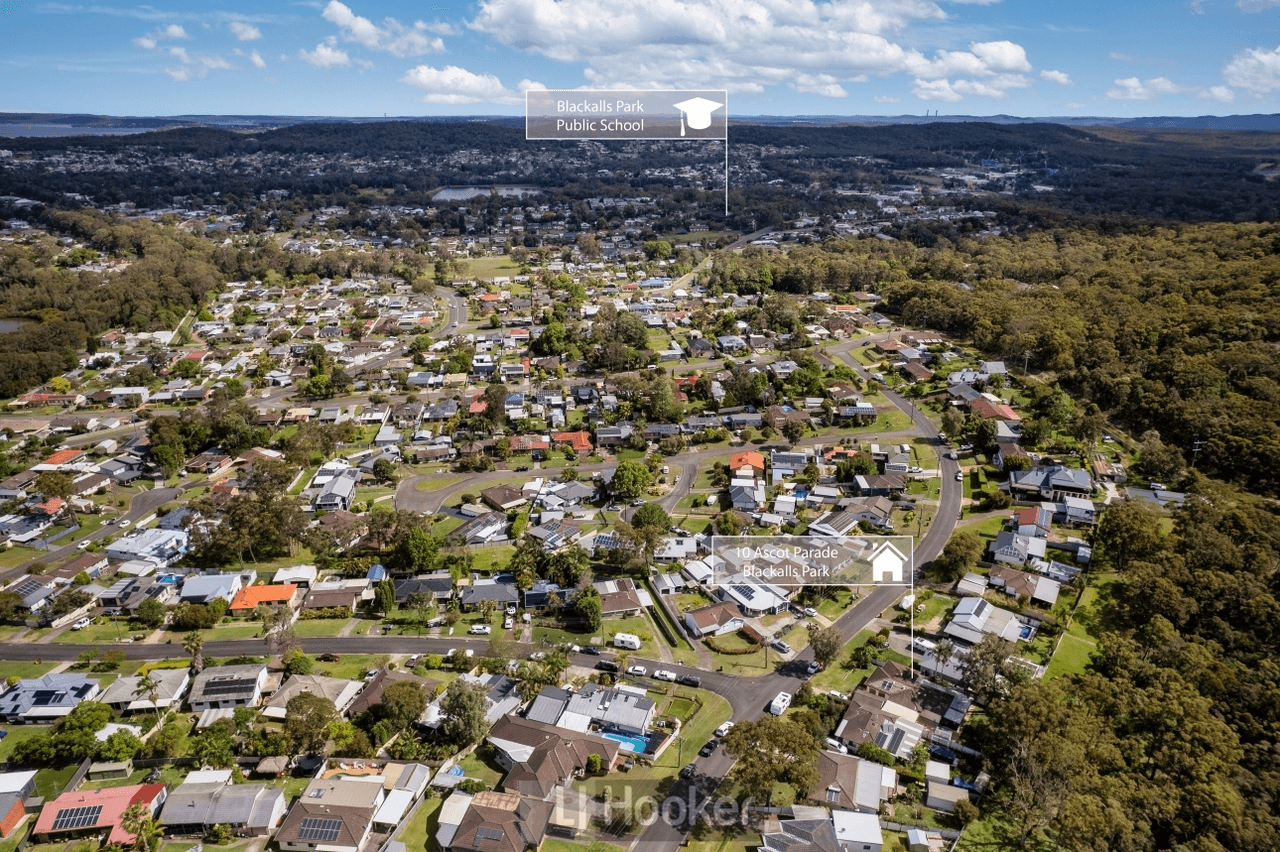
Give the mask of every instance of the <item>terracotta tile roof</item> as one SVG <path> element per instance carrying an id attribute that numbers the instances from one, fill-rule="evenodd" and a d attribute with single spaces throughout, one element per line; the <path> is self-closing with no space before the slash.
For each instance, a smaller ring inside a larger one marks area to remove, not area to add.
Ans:
<path id="1" fill-rule="evenodd" d="M 258 585 L 241 588 L 234 597 L 229 609 L 234 610 L 253 609 L 263 603 L 287 603 L 291 601 L 296 593 L 298 587 L 293 584 L 280 584 L 278 585 Z"/>

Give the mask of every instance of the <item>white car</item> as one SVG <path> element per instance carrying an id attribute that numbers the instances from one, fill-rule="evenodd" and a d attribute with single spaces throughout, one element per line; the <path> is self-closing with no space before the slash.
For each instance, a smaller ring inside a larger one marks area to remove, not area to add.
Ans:
<path id="1" fill-rule="evenodd" d="M 491 626 L 484 624 L 473 624 L 469 629 L 469 633 L 475 635 L 487 635 L 491 634 L 492 630 Z"/>
<path id="2" fill-rule="evenodd" d="M 74 631 L 79 631 L 93 623 L 94 619 L 91 617 L 83 617 L 74 623 L 71 628 Z"/>
<path id="3" fill-rule="evenodd" d="M 638 676 L 647 676 L 647 671 L 646 667 L 639 665 L 633 665 L 627 668 L 627 674 Z"/>
<path id="4" fill-rule="evenodd" d="M 546 658 L 547 655 L 546 652 L 541 651 L 537 651 L 530 654 L 529 656 L 530 660 L 536 661 L 540 661 Z"/>
<path id="5" fill-rule="evenodd" d="M 955 477 L 956 482 L 962 482 L 964 479 L 964 473 L 962 470 L 956 472 Z"/>
<path id="6" fill-rule="evenodd" d="M 653 677 L 656 679 L 664 681 L 673 682 L 676 680 L 676 676 L 674 672 L 667 670 L 659 669 L 654 672 Z"/>
<path id="7" fill-rule="evenodd" d="M 812 607 L 805 607 L 803 610 L 804 615 L 808 617 L 815 617 L 819 614 L 816 609 Z"/>
<path id="8" fill-rule="evenodd" d="M 731 721 L 727 721 L 715 730 L 714 736 L 718 738 L 722 738 L 727 735 L 730 730 L 734 727 L 734 723 Z"/>
<path id="9" fill-rule="evenodd" d="M 131 523 L 130 519 L 125 518 L 118 521 L 118 526 L 123 528 L 124 527 L 128 527 Z"/>
<path id="10" fill-rule="evenodd" d="M 504 620 L 503 627 L 504 630 L 512 629 L 514 622 L 513 618 L 511 616 L 507 616 Z"/>
<path id="11" fill-rule="evenodd" d="M 788 708 L 791 702 L 792 698 L 791 694 L 784 692 L 780 692 L 771 703 L 768 711 L 774 715 L 782 715 Z"/>
<path id="12" fill-rule="evenodd" d="M 80 550 L 86 550 L 89 546 L 91 542 L 87 540 L 78 543 L 76 547 Z"/>

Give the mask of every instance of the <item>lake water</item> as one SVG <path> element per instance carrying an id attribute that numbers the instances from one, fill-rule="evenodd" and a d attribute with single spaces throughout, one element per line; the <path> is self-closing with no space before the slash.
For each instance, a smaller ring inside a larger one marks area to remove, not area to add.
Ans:
<path id="1" fill-rule="evenodd" d="M 157 128 L 107 128 L 60 125 L 30 124 L 6 124 L 0 123 L 0 137 L 51 137 L 81 135 L 121 135 L 142 133 Z"/>

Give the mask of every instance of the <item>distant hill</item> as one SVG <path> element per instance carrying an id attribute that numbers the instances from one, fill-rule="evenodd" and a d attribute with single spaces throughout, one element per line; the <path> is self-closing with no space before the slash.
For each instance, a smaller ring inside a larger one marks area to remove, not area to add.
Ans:
<path id="1" fill-rule="evenodd" d="M 185 115 L 148 117 L 53 113 L 0 113 L 0 136 L 61 135 L 58 130 L 64 128 L 67 136 L 76 133 L 122 133 L 195 126 L 214 127 L 235 130 L 261 130 L 320 123 L 341 124 L 362 124 L 388 122 L 456 123 L 485 122 L 507 127 L 524 128 L 524 116 L 406 116 L 356 117 L 237 115 Z M 1280 114 L 1181 117 L 1177 116 L 1156 116 L 1129 118 L 1097 116 L 1020 117 L 1000 114 L 992 116 L 958 115 L 915 115 L 875 116 L 869 115 L 731 116 L 732 123 L 772 126 L 907 125 L 974 123 L 1005 125 L 1028 124 L 1053 124 L 1084 127 L 1101 126 L 1142 129 L 1190 129 L 1280 131 Z"/>

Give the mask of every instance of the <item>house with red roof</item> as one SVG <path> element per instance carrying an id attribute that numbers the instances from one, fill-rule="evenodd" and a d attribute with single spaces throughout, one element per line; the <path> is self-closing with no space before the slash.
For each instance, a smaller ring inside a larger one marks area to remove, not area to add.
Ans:
<path id="1" fill-rule="evenodd" d="M 744 451 L 731 454 L 729 466 L 731 471 L 737 471 L 745 467 L 750 467 L 756 475 L 763 475 L 765 470 L 765 460 L 763 454 L 755 451 Z"/>
<path id="2" fill-rule="evenodd" d="M 284 605 L 292 608 L 296 605 L 298 586 L 294 584 L 274 584 L 242 587 L 235 595 L 229 607 L 230 611 L 238 614 L 253 613 L 261 603 L 269 606 Z"/>
<path id="3" fill-rule="evenodd" d="M 34 834 L 39 843 L 55 842 L 107 833 L 107 843 L 132 844 L 136 836 L 122 828 L 121 820 L 126 810 L 134 804 L 143 804 L 155 817 L 168 795 L 165 784 L 147 784 L 91 790 L 77 790 L 66 793 L 44 804 L 37 819 Z"/>
<path id="4" fill-rule="evenodd" d="M 973 414 L 984 419 L 997 419 L 1009 422 L 1021 422 L 1021 417 L 1006 404 L 1000 403 L 994 403 L 984 397 L 980 397 L 971 403 L 970 409 Z"/>
<path id="5" fill-rule="evenodd" d="M 552 441 L 555 445 L 569 444 L 578 455 L 589 455 L 594 449 L 588 432 L 579 430 L 571 432 L 558 432 L 553 434 Z"/>

